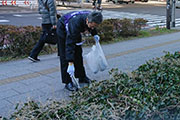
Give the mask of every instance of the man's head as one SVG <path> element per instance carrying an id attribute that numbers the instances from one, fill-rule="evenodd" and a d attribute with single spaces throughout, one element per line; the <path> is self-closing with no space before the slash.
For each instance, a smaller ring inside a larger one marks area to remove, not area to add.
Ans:
<path id="1" fill-rule="evenodd" d="M 91 13 L 90 13 L 87 18 L 87 23 L 88 27 L 93 29 L 99 25 L 103 20 L 103 16 L 102 16 L 101 12 L 97 12 L 95 11 Z"/>

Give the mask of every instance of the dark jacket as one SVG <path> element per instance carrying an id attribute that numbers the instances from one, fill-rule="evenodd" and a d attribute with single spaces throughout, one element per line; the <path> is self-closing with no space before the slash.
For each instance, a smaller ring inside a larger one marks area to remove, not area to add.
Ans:
<path id="1" fill-rule="evenodd" d="M 73 62 L 75 57 L 74 58 L 75 52 L 75 47 L 79 47 L 75 44 L 81 42 L 82 38 L 81 37 L 81 33 L 85 32 L 87 29 L 92 35 L 93 36 L 97 34 L 97 33 L 96 29 L 92 29 L 88 28 L 87 23 L 86 25 L 86 21 L 88 14 L 80 14 L 73 16 L 70 20 L 69 18 L 68 25 L 66 31 L 66 40 L 65 44 L 66 44 L 65 52 L 66 56 L 66 60 L 69 62 Z M 67 15 L 66 13 L 63 17 L 62 15 L 61 21 L 62 20 L 64 24 L 65 27 L 66 25 L 65 26 L 66 22 L 65 24 L 66 19 L 65 21 L 65 15 L 66 17 Z"/>
<path id="2" fill-rule="evenodd" d="M 38 0 L 38 4 L 39 2 L 38 7 L 39 12 L 42 16 L 42 24 L 49 24 L 56 25 L 56 12 L 57 14 L 55 2 L 54 0 Z"/>

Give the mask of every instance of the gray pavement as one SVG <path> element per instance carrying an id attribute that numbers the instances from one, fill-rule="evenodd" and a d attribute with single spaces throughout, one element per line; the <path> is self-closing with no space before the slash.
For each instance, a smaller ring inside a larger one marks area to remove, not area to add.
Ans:
<path id="1" fill-rule="evenodd" d="M 26 59 L 19 60 L 15 61 L 5 62 L 0 63 L 0 115 L 4 116 L 8 116 L 12 113 L 16 103 L 22 103 L 30 99 L 37 100 L 37 101 L 46 102 L 46 100 L 51 98 L 56 100 L 69 99 L 70 92 L 64 89 L 64 84 L 61 83 L 59 65 L 59 59 L 56 53 L 55 54 L 39 56 L 42 61 L 34 63 Z M 87 74 L 91 79 L 98 80 L 103 80 L 111 78 L 107 72 L 113 68 L 118 68 L 125 72 L 129 72 L 135 69 L 140 65 L 146 62 L 147 60 L 164 55 L 163 51 L 168 51 L 172 53 L 176 51 L 180 51 L 180 32 L 170 34 L 151 37 L 132 40 L 105 45 L 102 45 L 105 54 L 109 64 L 108 69 L 102 72 L 95 74 L 92 73 L 86 64 L 85 65 L 86 70 Z M 83 55 L 87 54 L 91 49 L 91 47 L 83 47 Z"/>
<path id="2" fill-rule="evenodd" d="M 0 116 L 9 116 L 14 110 L 16 103 L 23 103 L 27 101 L 32 99 L 38 101 L 45 102 L 49 99 L 54 99 L 59 100 L 66 99 L 70 99 L 69 96 L 72 92 L 67 91 L 61 81 L 61 76 L 59 66 L 59 58 L 57 57 L 57 53 L 54 54 L 38 56 L 42 61 L 34 63 L 27 59 L 5 62 L 0 62 Z M 102 45 L 103 50 L 107 59 L 109 66 L 105 71 L 94 74 L 92 73 L 86 64 L 85 65 L 86 70 L 87 74 L 90 78 L 98 81 L 107 79 L 111 78 L 107 72 L 113 68 L 118 68 L 125 72 L 129 72 L 135 69 L 140 65 L 145 63 L 148 60 L 153 58 L 162 56 L 164 55 L 163 51 L 168 51 L 172 53 L 176 51 L 180 51 L 180 32 L 170 34 L 151 37 L 131 40 L 106 45 Z M 87 54 L 91 49 L 91 47 L 83 47 L 83 55 Z M 82 83 L 81 86 L 85 86 Z"/>

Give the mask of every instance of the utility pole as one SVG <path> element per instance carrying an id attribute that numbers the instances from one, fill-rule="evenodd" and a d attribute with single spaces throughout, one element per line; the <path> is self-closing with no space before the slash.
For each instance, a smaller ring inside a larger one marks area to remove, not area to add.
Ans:
<path id="1" fill-rule="evenodd" d="M 175 27 L 175 7 L 176 9 L 175 5 L 176 1 L 174 0 L 172 0 L 172 27 Z"/>
<path id="2" fill-rule="evenodd" d="M 170 29 L 171 15 L 171 9 L 170 0 L 167 0 L 166 7 L 166 28 L 169 29 Z"/>

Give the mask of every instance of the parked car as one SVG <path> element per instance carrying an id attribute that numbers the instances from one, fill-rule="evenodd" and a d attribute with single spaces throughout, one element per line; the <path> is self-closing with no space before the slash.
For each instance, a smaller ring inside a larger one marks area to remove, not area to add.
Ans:
<path id="1" fill-rule="evenodd" d="M 176 4 L 175 2 L 176 8 L 180 8 L 180 0 L 176 0 Z"/>

